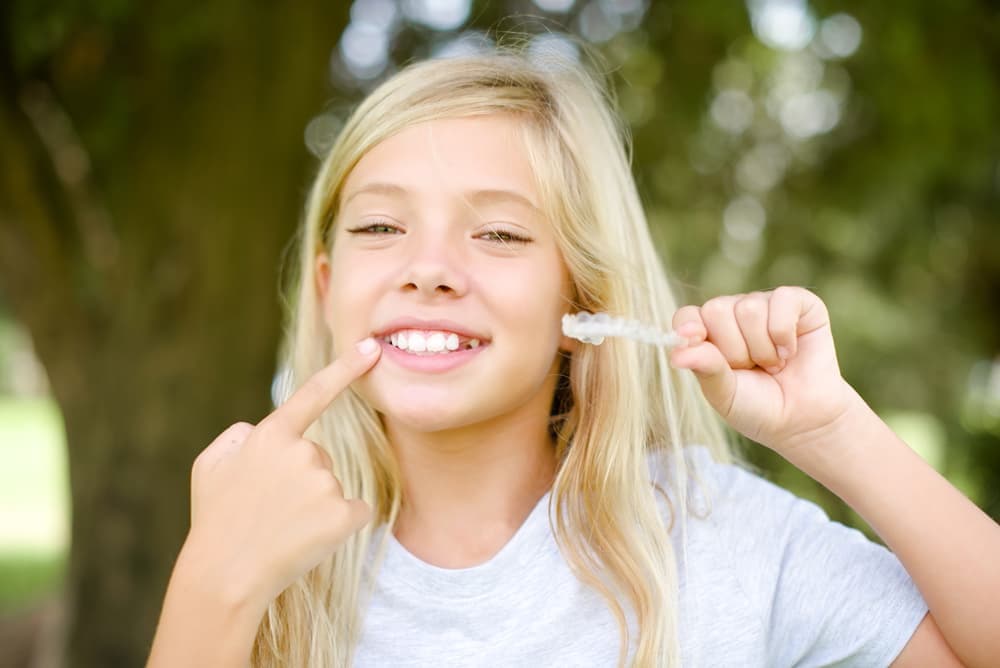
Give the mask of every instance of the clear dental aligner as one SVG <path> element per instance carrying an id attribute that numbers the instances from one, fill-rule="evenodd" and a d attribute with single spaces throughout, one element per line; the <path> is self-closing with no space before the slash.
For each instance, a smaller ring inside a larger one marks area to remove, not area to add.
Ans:
<path id="1" fill-rule="evenodd" d="M 687 344 L 687 340 L 672 331 L 665 332 L 655 327 L 644 325 L 636 320 L 629 320 L 612 316 L 606 313 L 592 314 L 588 312 L 579 312 L 575 314 L 567 314 L 562 317 L 562 329 L 564 335 L 595 345 L 601 344 L 606 337 L 615 336 L 624 337 L 640 342 L 669 347 L 674 347 Z"/>

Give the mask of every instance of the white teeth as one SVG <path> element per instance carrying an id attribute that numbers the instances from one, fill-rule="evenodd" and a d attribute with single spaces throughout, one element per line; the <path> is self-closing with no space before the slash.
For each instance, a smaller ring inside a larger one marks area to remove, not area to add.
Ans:
<path id="1" fill-rule="evenodd" d="M 430 352 L 439 352 L 445 349 L 446 342 L 445 337 L 442 333 L 436 332 L 427 337 L 427 350 Z"/>
<path id="2" fill-rule="evenodd" d="M 413 353 L 432 354 L 444 354 L 454 351 L 479 347 L 481 343 L 479 339 L 470 339 L 464 346 L 459 335 L 451 332 L 437 331 L 400 330 L 386 337 L 385 340 L 398 349 Z"/>
<path id="3" fill-rule="evenodd" d="M 408 349 L 414 352 L 423 352 L 427 350 L 427 342 L 423 334 L 416 332 L 411 332 L 408 338 Z"/>

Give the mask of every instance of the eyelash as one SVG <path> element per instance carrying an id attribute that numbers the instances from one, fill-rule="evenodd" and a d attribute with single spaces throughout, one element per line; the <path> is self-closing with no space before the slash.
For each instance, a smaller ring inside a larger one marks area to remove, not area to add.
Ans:
<path id="1" fill-rule="evenodd" d="M 379 236 L 391 234 L 402 231 L 399 227 L 385 222 L 377 222 L 371 224 L 347 230 L 350 234 L 369 234 Z M 518 245 L 527 243 L 532 240 L 507 230 L 499 229 L 492 229 L 482 233 L 485 235 L 494 235 L 491 240 L 505 245 L 518 244 Z M 394 232 L 383 231 L 379 232 L 372 231 L 374 228 L 385 228 Z M 507 237 L 505 240 L 497 235 L 503 235 Z"/>

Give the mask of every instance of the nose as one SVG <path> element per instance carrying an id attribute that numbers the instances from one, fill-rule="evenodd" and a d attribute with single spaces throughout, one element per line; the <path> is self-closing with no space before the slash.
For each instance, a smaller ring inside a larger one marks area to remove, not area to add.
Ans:
<path id="1" fill-rule="evenodd" d="M 449 242 L 439 236 L 426 235 L 422 240 L 414 240 L 413 249 L 406 267 L 403 272 L 402 289 L 407 292 L 415 292 L 427 297 L 445 295 L 455 297 L 464 295 L 468 288 L 468 279 L 464 270 L 459 251 L 449 246 Z"/>

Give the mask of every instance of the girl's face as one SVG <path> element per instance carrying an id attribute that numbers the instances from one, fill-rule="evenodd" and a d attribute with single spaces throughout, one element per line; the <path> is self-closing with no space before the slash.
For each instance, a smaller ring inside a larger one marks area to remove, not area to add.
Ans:
<path id="1" fill-rule="evenodd" d="M 318 256 L 317 274 L 325 316 L 340 349 L 371 334 L 383 345 L 382 357 L 355 386 L 383 416 L 399 425 L 425 432 L 462 427 L 504 417 L 548 415 L 555 384 L 558 347 L 571 350 L 572 343 L 561 335 L 561 315 L 569 310 L 570 282 L 549 222 L 541 215 L 539 198 L 514 117 L 498 115 L 422 122 L 398 133 L 372 148 L 357 164 L 344 183 L 330 258 Z"/>

